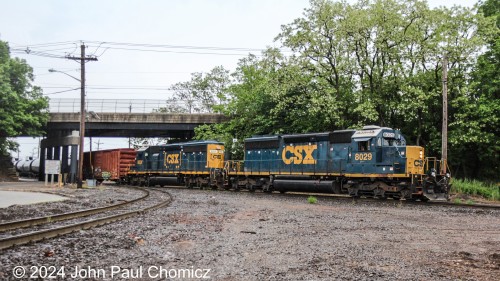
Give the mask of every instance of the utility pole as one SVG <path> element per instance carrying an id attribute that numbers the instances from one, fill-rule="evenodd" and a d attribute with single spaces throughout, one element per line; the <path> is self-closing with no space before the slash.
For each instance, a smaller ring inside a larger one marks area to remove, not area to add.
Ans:
<path id="1" fill-rule="evenodd" d="M 443 97 L 442 104 L 442 148 L 441 171 L 441 174 L 446 174 L 447 170 L 447 142 L 448 136 L 447 138 L 448 116 L 447 109 L 448 105 L 447 96 L 447 79 L 448 74 L 447 68 L 448 62 L 446 54 L 443 56 L 442 67 L 443 71 L 442 76 L 442 93 Z"/>
<path id="2" fill-rule="evenodd" d="M 97 151 L 101 150 L 100 149 L 100 144 L 104 144 L 100 141 L 100 137 L 97 142 L 93 142 L 96 144 L 97 144 Z"/>
<path id="3" fill-rule="evenodd" d="M 77 188 L 82 188 L 83 174 L 83 163 L 84 149 L 85 127 L 85 69 L 85 65 L 86 61 L 97 61 L 97 58 L 93 57 L 85 57 L 85 46 L 82 42 L 81 49 L 81 57 L 74 57 L 68 56 L 65 58 L 75 60 L 79 60 L 81 65 L 81 95 L 80 118 L 80 135 L 79 156 L 78 167 L 77 184 Z"/>

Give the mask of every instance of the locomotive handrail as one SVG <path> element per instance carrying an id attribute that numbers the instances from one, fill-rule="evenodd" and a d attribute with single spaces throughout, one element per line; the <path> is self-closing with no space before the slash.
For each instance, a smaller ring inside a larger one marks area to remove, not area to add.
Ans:
<path id="1" fill-rule="evenodd" d="M 430 170 L 430 168 L 434 168 L 437 172 L 440 172 L 443 164 L 443 161 L 446 168 L 446 169 L 451 176 L 452 173 L 447 161 L 439 160 L 438 161 L 437 157 L 426 157 L 424 161 L 425 172 Z M 430 167 L 431 165 L 431 163 L 433 163 L 432 167 Z"/>

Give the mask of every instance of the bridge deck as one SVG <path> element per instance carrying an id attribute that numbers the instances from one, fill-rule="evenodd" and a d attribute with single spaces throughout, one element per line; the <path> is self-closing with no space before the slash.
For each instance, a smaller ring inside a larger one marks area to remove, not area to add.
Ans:
<path id="1" fill-rule="evenodd" d="M 222 123 L 227 118 L 220 114 L 182 114 L 160 113 L 97 113 L 98 118 L 89 118 L 86 121 L 86 136 L 92 136 L 115 137 L 186 137 L 186 133 L 191 135 L 195 127 L 204 124 Z M 49 135 L 53 132 L 58 131 L 62 131 L 69 132 L 73 130 L 79 130 L 80 113 L 50 113 L 50 118 L 46 130 Z"/>

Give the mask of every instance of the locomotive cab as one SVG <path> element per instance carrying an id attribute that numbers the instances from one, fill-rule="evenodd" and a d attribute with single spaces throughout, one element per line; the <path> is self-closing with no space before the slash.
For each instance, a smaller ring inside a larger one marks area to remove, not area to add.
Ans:
<path id="1" fill-rule="evenodd" d="M 374 126 L 366 126 L 361 130 L 356 131 L 352 136 L 352 141 L 350 149 L 350 167 L 352 172 L 366 174 L 403 174 L 407 172 L 406 158 L 407 154 L 406 140 L 401 134 L 399 130 L 395 130 L 390 128 Z M 423 148 L 422 155 L 423 157 Z"/>

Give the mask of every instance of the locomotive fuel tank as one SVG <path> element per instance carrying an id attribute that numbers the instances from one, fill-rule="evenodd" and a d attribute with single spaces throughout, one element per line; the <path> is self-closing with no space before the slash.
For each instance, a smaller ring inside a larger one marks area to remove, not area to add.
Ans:
<path id="1" fill-rule="evenodd" d="M 158 185 L 162 187 L 165 186 L 180 186 L 182 185 L 177 177 L 170 177 L 152 176 L 154 177 L 149 177 L 149 186 L 154 186 Z"/>
<path id="2" fill-rule="evenodd" d="M 341 194 L 340 186 L 337 182 L 329 180 L 322 181 L 318 180 L 308 180 L 304 179 L 300 180 L 294 179 L 278 179 L 273 181 L 273 185 L 274 189 L 283 192 L 302 192 L 325 193 Z"/>

